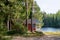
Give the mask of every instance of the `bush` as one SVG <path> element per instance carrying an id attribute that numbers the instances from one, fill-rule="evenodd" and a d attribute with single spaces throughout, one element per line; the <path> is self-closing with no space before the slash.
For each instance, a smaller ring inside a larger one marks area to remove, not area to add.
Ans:
<path id="1" fill-rule="evenodd" d="M 8 31 L 7 34 L 10 35 L 14 35 L 17 34 L 15 35 L 19 34 L 22 35 L 26 33 L 27 32 L 27 28 L 25 27 L 21 24 L 17 24 L 11 29 L 13 30 Z"/>
<path id="2" fill-rule="evenodd" d="M 19 34 L 22 35 L 27 32 L 23 31 L 21 33 L 21 30 L 10 30 L 12 31 L 7 31 L 7 33 L 5 34 L 10 35 L 14 35 L 17 34 L 15 35 Z"/>
<path id="3" fill-rule="evenodd" d="M 0 34 L 2 35 L 7 31 L 7 27 L 2 23 L 0 25 Z"/>
<path id="4" fill-rule="evenodd" d="M 5 37 L 0 35 L 0 40 L 11 40 L 11 38 L 5 38 Z"/>
<path id="5" fill-rule="evenodd" d="M 45 33 L 41 32 L 36 31 L 36 34 L 41 36 L 45 35 L 43 34 Z"/>

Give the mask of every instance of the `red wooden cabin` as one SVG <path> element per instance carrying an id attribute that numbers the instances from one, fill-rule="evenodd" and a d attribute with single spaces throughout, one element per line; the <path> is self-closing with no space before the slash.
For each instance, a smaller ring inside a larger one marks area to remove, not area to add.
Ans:
<path id="1" fill-rule="evenodd" d="M 31 24 L 31 19 L 29 19 L 27 20 L 28 28 L 27 26 L 28 30 L 28 31 L 32 31 L 32 32 L 36 31 L 36 26 L 37 20 L 33 18 L 32 21 L 32 27 Z M 26 24 L 26 19 L 24 22 L 25 26 Z"/>

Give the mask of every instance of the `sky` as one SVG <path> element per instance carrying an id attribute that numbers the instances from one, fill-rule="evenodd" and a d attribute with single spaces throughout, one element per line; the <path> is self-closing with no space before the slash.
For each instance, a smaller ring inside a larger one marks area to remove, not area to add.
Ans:
<path id="1" fill-rule="evenodd" d="M 35 0 L 39 6 L 42 12 L 43 11 L 47 13 L 56 13 L 59 9 L 60 11 L 60 0 Z"/>

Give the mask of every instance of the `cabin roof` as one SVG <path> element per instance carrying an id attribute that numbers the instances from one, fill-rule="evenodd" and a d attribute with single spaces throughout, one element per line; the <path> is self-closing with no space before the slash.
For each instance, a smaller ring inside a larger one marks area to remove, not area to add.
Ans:
<path id="1" fill-rule="evenodd" d="M 38 19 L 32 18 L 32 24 L 40 23 L 40 21 L 36 20 Z M 31 24 L 31 19 L 28 19 L 27 22 L 29 24 Z M 25 19 L 23 23 L 26 24 L 26 20 Z"/>

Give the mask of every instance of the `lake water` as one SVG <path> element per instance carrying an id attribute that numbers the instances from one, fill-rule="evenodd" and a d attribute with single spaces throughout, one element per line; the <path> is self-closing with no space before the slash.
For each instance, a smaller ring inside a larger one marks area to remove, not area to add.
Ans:
<path id="1" fill-rule="evenodd" d="M 46 32 L 56 32 L 56 31 L 60 32 L 60 28 L 52 28 L 46 27 L 48 28 L 41 28 L 41 31 Z"/>

